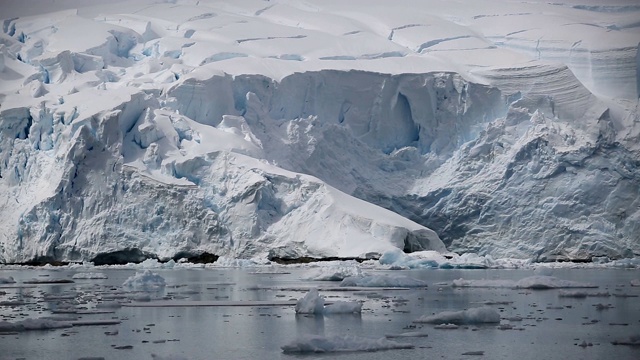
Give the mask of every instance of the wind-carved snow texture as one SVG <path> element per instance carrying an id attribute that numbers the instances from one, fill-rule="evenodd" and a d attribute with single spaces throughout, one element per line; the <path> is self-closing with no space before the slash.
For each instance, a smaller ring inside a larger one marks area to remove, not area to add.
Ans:
<path id="1" fill-rule="evenodd" d="M 119 5 L 117 15 L 92 6 L 35 16 L 53 10 L 45 3 L 29 9 L 6 6 L 0 40 L 0 262 L 95 260 L 117 262 L 178 258 L 206 254 L 227 258 L 374 257 L 398 249 L 408 252 L 430 250 L 464 252 L 547 261 L 559 259 L 590 260 L 592 256 L 631 257 L 640 253 L 640 120 L 638 116 L 638 8 L 601 12 L 602 7 L 527 3 L 467 4 L 463 9 L 448 1 L 416 1 L 410 6 L 328 1 L 305 3 L 240 1 L 231 6 L 206 1 L 157 4 L 134 1 Z"/>

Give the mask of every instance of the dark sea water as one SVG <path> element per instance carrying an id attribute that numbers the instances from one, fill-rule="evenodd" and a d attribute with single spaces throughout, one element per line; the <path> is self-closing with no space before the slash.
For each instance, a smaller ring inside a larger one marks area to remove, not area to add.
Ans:
<path id="1" fill-rule="evenodd" d="M 429 287 L 397 290 L 332 291 L 339 283 L 306 280 L 314 268 L 276 268 L 152 270 L 166 279 L 166 288 L 149 294 L 153 305 L 181 301 L 183 305 L 212 304 L 225 301 L 226 306 L 132 307 L 124 306 L 102 314 L 55 314 L 77 317 L 81 320 L 121 320 L 120 325 L 76 326 L 64 329 L 27 331 L 0 335 L 0 359 L 79 359 L 85 357 L 112 359 L 152 359 L 152 354 L 169 359 L 515 359 L 640 359 L 640 347 L 612 345 L 612 341 L 640 334 L 640 287 L 630 287 L 631 280 L 640 278 L 640 270 L 602 269 L 555 269 L 552 275 L 562 279 L 594 283 L 599 289 L 582 289 L 586 292 L 609 292 L 609 297 L 559 298 L 560 289 L 536 290 L 489 288 L 456 288 L 446 285 L 454 279 L 521 279 L 534 274 L 529 270 L 448 270 L 364 271 L 373 274 L 402 275 L 424 280 Z M 47 316 L 72 304 L 75 308 L 91 310 L 102 301 L 130 303 L 132 294 L 122 292 L 122 283 L 137 271 L 120 269 L 42 269 L 0 270 L 0 277 L 13 276 L 18 283 L 0 285 L 0 320 L 14 321 Z M 376 338 L 409 331 L 426 331 L 427 337 L 399 338 L 394 341 L 413 344 L 413 349 L 358 353 L 285 355 L 280 348 L 304 334 L 347 335 Z M 498 302 L 503 304 L 491 305 L 505 318 L 520 316 L 524 320 L 511 322 L 515 329 L 501 331 L 495 324 L 462 326 L 448 330 L 434 329 L 434 325 L 411 323 L 421 316 L 448 310 L 459 310 L 480 306 L 485 302 Z M 364 301 L 362 315 L 296 316 L 293 306 L 268 304 L 303 297 L 305 288 L 321 286 L 320 294 L 330 301 L 339 299 Z M 75 272 L 105 272 L 107 280 L 80 280 L 67 284 L 24 284 L 25 279 L 70 279 Z M 260 300 L 260 306 L 234 306 Z M 462 355 L 482 351 L 485 355 Z M 129 344 L 133 348 L 115 349 Z"/>

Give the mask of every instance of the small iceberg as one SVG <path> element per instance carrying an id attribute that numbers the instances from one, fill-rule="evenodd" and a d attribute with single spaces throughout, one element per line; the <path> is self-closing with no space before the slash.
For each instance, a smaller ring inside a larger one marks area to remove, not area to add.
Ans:
<path id="1" fill-rule="evenodd" d="M 426 287 L 427 283 L 421 280 L 403 276 L 373 275 L 368 276 L 354 276 L 345 278 L 340 284 L 341 287 Z"/>
<path id="2" fill-rule="evenodd" d="M 353 301 L 354 302 L 338 301 L 334 302 L 325 306 L 325 301 L 324 297 L 320 296 L 317 289 L 313 288 L 302 298 L 297 301 L 295 309 L 296 314 L 311 314 L 318 315 L 325 314 L 323 315 L 336 314 L 360 314 L 362 309 L 362 303 Z"/>
<path id="3" fill-rule="evenodd" d="M 485 307 L 473 308 L 467 310 L 457 311 L 448 311 L 442 312 L 432 315 L 423 316 L 413 321 L 416 323 L 420 323 L 441 324 L 448 323 L 457 325 L 466 324 L 493 323 L 500 323 L 500 316 L 497 310 L 486 306 Z"/>
<path id="4" fill-rule="evenodd" d="M 135 290 L 152 291 L 158 290 L 164 288 L 166 285 L 165 279 L 161 276 L 148 270 L 141 273 L 139 272 L 125 280 L 123 287 Z"/>

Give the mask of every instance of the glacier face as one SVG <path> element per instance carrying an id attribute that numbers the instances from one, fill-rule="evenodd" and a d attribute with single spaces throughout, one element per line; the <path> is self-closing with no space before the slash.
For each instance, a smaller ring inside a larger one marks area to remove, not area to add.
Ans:
<path id="1" fill-rule="evenodd" d="M 277 2 L 267 7 L 263 2 L 246 0 L 232 4 L 180 1 L 175 4 L 129 2 L 118 13 L 97 6 L 4 20 L 0 43 L 0 262 L 89 260 L 110 254 L 166 259 L 203 253 L 242 258 L 369 257 L 392 249 L 472 252 L 499 257 L 588 260 L 593 256 L 628 257 L 640 254 L 640 120 L 638 116 L 638 27 L 627 13 L 559 4 L 485 2 L 505 6 L 490 14 L 482 4 L 459 10 L 446 2 L 413 2 L 413 11 L 358 4 Z M 573 28 L 578 17 L 590 31 L 578 36 Z M 566 34 L 558 30 L 570 22 L 572 31 Z M 561 16 L 542 16 L 550 7 Z M 545 23 L 547 33 L 531 25 Z"/>

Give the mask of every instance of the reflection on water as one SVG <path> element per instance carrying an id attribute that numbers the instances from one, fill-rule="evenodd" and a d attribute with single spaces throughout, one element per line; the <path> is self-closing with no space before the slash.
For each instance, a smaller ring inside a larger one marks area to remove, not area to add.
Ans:
<path id="1" fill-rule="evenodd" d="M 481 350 L 487 359 L 534 359 L 640 359 L 639 348 L 612 345 L 611 341 L 640 333 L 640 288 L 629 286 L 630 280 L 640 278 L 639 270 L 554 270 L 553 275 L 562 279 L 595 283 L 600 287 L 593 292 L 609 292 L 612 296 L 577 298 L 558 296 L 561 290 L 536 290 L 488 288 L 456 288 L 446 285 L 455 279 L 519 279 L 532 275 L 532 270 L 444 270 L 376 271 L 385 274 L 408 276 L 426 281 L 430 285 L 425 289 L 346 291 L 320 291 L 329 300 L 356 300 L 364 302 L 362 315 L 297 316 L 291 306 L 149 307 L 100 308 L 113 313 L 88 314 L 66 313 L 55 316 L 74 316 L 81 320 L 104 319 L 120 319 L 119 325 L 75 327 L 63 329 L 0 334 L 0 359 L 77 359 L 83 357 L 103 357 L 107 359 L 151 359 L 151 354 L 183 356 L 188 359 L 290 359 L 295 357 L 283 354 L 280 348 L 302 334 L 331 335 L 349 334 L 371 338 L 417 330 L 429 333 L 427 337 L 394 339 L 415 345 L 415 349 L 391 350 L 382 352 L 341 354 L 339 359 L 370 359 L 463 358 L 462 353 Z M 246 269 L 190 269 L 154 270 L 166 279 L 167 287 L 150 294 L 151 301 L 177 300 L 195 302 L 232 301 L 280 301 L 301 298 L 304 294 L 303 289 L 311 286 L 336 287 L 338 283 L 306 281 L 311 270 L 302 268 L 286 268 L 287 273 L 256 273 Z M 0 316 L 7 321 L 53 316 L 52 312 L 73 309 L 91 313 L 101 301 L 130 303 L 131 293 L 123 292 L 121 285 L 135 270 L 105 269 L 108 279 L 80 280 L 70 284 L 42 284 L 26 287 L 21 282 L 35 278 L 70 278 L 77 270 L 68 269 L 0 270 L 0 277 L 13 276 L 18 283 L 0 290 Z M 523 319 L 510 322 L 516 330 L 500 330 L 494 325 L 462 326 L 455 330 L 437 330 L 433 325 L 412 323 L 417 317 L 446 310 L 460 310 L 488 303 L 500 312 L 502 318 Z M 328 357 L 312 355 L 304 359 Z M 129 349 L 116 349 L 128 345 L 134 346 Z"/>

